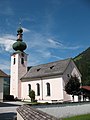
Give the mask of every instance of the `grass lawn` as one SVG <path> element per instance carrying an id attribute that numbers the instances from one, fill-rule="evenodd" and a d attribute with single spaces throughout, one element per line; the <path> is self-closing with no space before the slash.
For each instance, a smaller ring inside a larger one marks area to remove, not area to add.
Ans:
<path id="1" fill-rule="evenodd" d="M 90 120 L 90 114 L 84 114 L 86 115 L 81 115 L 68 118 L 63 118 L 63 120 Z"/>

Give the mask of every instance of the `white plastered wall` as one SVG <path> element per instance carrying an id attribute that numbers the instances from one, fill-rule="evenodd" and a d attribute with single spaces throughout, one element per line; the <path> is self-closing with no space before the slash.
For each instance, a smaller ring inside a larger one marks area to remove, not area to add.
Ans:
<path id="1" fill-rule="evenodd" d="M 62 79 L 63 78 L 57 78 L 59 77 L 53 78 L 54 77 L 50 78 L 45 79 L 47 78 L 44 79 L 44 78 L 38 80 L 25 82 L 22 82 L 22 99 L 24 100 L 25 99 L 29 99 L 29 95 L 28 97 L 29 91 L 28 84 L 32 85 L 31 86 L 31 89 L 35 91 L 35 99 L 38 100 L 48 101 L 55 100 L 63 101 L 63 88 L 62 84 L 63 86 Z M 50 96 L 47 96 L 47 88 L 46 84 L 49 83 L 50 85 Z M 40 87 L 40 96 L 37 96 L 37 83 L 39 83 Z"/>
<path id="2" fill-rule="evenodd" d="M 53 78 L 45 79 L 43 81 L 43 100 L 61 100 L 62 102 L 63 98 L 63 88 L 62 84 L 63 86 L 62 82 L 62 78 L 61 78 L 55 77 L 57 78 Z M 47 85 L 45 84 L 49 83 L 50 85 L 50 96 L 47 96 Z"/>
<path id="3" fill-rule="evenodd" d="M 13 94 L 15 98 L 16 97 L 20 98 L 21 91 L 21 87 L 20 84 L 21 84 L 20 81 L 21 83 L 20 79 L 27 71 L 27 54 L 24 54 L 24 63 L 22 66 L 21 61 L 21 57 L 22 57 L 20 53 L 18 53 L 11 56 L 11 72 L 10 87 L 10 93 L 12 96 Z M 15 64 L 13 64 L 14 59 L 15 57 Z"/>
<path id="4" fill-rule="evenodd" d="M 3 78 L 0 78 L 0 102 L 4 101 L 3 100 Z"/>

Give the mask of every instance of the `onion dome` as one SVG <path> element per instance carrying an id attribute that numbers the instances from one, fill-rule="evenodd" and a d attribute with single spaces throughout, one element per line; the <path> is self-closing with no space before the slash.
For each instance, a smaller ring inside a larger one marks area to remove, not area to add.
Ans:
<path id="1" fill-rule="evenodd" d="M 15 51 L 19 51 L 23 52 L 27 47 L 26 43 L 24 41 L 23 43 L 22 37 L 23 33 L 22 35 L 23 29 L 21 27 L 19 28 L 18 28 L 17 32 L 18 34 L 17 35 L 18 37 L 17 40 L 18 41 L 13 44 L 13 48 Z"/>

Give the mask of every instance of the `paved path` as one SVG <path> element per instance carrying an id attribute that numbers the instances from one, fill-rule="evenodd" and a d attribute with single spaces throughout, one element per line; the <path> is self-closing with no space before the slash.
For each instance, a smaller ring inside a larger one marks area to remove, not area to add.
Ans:
<path id="1" fill-rule="evenodd" d="M 24 103 L 22 102 L 3 102 L 5 103 L 0 103 L 0 120 L 13 120 L 13 118 L 16 114 L 16 108 Z"/>
<path id="2" fill-rule="evenodd" d="M 78 103 L 73 103 L 71 104 L 65 104 L 67 105 L 63 104 L 62 105 L 58 104 L 54 105 L 47 106 L 49 105 L 45 106 L 37 106 L 37 110 L 38 109 L 42 111 L 47 113 L 48 114 L 55 116 L 57 118 L 69 117 L 77 115 L 86 114 L 88 114 L 89 113 L 90 115 L 90 103 L 80 103 L 82 104 Z"/>

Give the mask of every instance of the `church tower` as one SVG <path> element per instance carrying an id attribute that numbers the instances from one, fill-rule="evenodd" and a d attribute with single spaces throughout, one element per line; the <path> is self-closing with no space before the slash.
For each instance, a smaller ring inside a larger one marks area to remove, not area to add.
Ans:
<path id="1" fill-rule="evenodd" d="M 21 27 L 17 30 L 17 37 L 18 37 L 16 41 L 13 45 L 14 46 L 12 46 L 15 51 L 11 56 L 11 73 L 10 88 L 10 95 L 14 95 L 14 99 L 16 97 L 19 99 L 21 99 L 21 83 L 20 79 L 27 71 L 27 55 L 24 51 L 27 47 L 26 43 L 24 42 L 23 41 L 22 37 L 23 33 L 22 35 L 23 31 Z"/>

